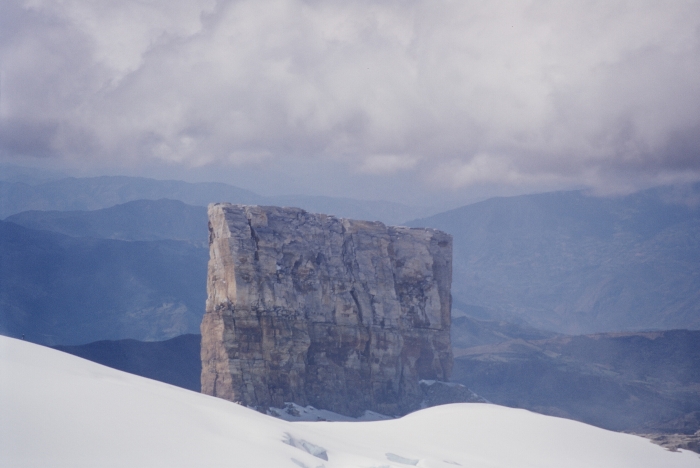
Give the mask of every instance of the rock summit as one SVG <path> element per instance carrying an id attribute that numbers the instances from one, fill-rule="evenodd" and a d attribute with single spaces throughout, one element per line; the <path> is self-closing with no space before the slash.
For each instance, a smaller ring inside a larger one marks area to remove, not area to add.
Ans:
<path id="1" fill-rule="evenodd" d="M 356 417 L 368 410 L 389 415 L 401 415 L 420 408 L 423 397 L 420 380 L 448 380 L 452 366 L 450 335 L 451 316 L 452 236 L 438 230 L 387 226 L 379 222 L 351 220 L 289 208 L 222 204 L 209 205 L 210 257 L 208 269 L 208 297 L 202 327 L 202 392 L 257 408 L 282 407 L 288 402 L 309 405 Z"/>

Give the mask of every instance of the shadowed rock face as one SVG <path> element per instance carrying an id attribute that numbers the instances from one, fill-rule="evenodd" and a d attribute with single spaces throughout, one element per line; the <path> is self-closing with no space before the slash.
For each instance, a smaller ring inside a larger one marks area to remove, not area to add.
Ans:
<path id="1" fill-rule="evenodd" d="M 452 237 L 438 230 L 386 226 L 382 223 L 350 220 L 288 208 L 214 204 L 209 206 L 210 246 L 207 306 L 202 325 L 202 392 L 255 407 L 283 407 L 285 402 L 314 406 L 355 417 L 368 409 L 393 416 L 418 409 L 423 396 L 419 384 L 420 379 L 448 380 L 452 366 L 450 332 Z"/>

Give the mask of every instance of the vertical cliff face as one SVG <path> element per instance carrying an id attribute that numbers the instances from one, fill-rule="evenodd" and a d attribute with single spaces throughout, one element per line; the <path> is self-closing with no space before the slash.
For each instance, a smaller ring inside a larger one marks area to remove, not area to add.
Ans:
<path id="1" fill-rule="evenodd" d="M 210 246 L 207 306 L 202 325 L 202 392 L 252 406 L 282 406 L 289 401 L 355 416 L 368 409 L 392 416 L 417 409 L 422 398 L 419 379 L 448 380 L 452 364 L 450 337 L 452 237 L 438 230 L 386 226 L 381 223 L 350 220 L 288 208 L 214 204 L 209 206 Z"/>

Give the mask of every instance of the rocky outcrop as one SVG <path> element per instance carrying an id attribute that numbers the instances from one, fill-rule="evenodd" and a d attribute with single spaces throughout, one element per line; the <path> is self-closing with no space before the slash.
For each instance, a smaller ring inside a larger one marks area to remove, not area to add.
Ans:
<path id="1" fill-rule="evenodd" d="M 674 452 L 678 451 L 680 449 L 692 451 L 700 454 L 700 430 L 692 434 L 660 434 L 656 433 L 648 434 L 635 434 L 649 439 L 654 443 Z"/>
<path id="2" fill-rule="evenodd" d="M 429 380 L 420 380 L 420 386 L 424 396 L 421 406 L 426 408 L 441 405 L 453 403 L 488 403 L 488 401 L 475 393 L 465 386 L 457 383 Z"/>
<path id="3" fill-rule="evenodd" d="M 342 219 L 292 208 L 214 204 L 209 206 L 210 246 L 207 306 L 202 325 L 202 392 L 254 407 L 284 407 L 286 402 L 309 405 L 356 417 L 367 410 L 389 415 L 403 414 L 419 408 L 423 397 L 419 380 L 448 380 L 452 365 L 450 333 L 452 237 L 438 230 L 386 226 L 382 223 Z"/>

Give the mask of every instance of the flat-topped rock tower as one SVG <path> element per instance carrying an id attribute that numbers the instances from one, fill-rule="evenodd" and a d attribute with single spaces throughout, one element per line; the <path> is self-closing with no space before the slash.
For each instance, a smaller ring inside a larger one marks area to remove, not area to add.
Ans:
<path id="1" fill-rule="evenodd" d="M 452 356 L 450 337 L 451 312 L 452 236 L 438 230 L 386 226 L 382 223 L 343 219 L 293 208 L 213 204 L 209 206 L 210 253 L 206 310 L 202 325 L 202 392 L 254 407 L 283 407 L 286 401 L 313 406 L 356 417 L 367 409 L 389 415 L 401 415 L 419 408 L 423 396 L 419 383 L 420 379 L 447 380 L 451 372 Z"/>

